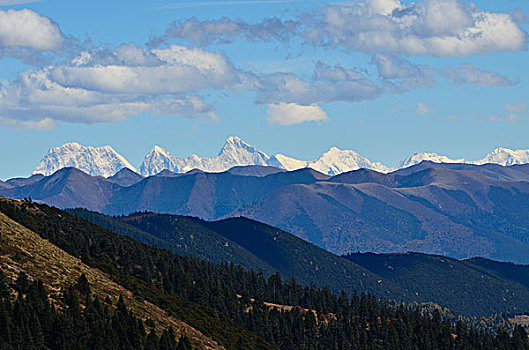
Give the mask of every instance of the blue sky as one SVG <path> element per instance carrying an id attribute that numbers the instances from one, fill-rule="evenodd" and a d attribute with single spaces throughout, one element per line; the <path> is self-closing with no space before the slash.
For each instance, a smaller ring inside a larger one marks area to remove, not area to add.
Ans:
<path id="1" fill-rule="evenodd" d="M 493 1 L 433 0 L 410 1 L 374 0 L 344 2 L 251 0 L 215 1 L 46 1 L 32 2 L 0 0 L 0 155 L 2 159 L 0 179 L 28 175 L 49 148 L 73 141 L 94 146 L 110 144 L 137 167 L 153 145 L 160 145 L 176 156 L 216 154 L 228 136 L 236 135 L 269 154 L 280 153 L 302 159 L 313 159 L 333 146 L 354 150 L 370 159 L 391 166 L 415 151 L 435 152 L 454 158 L 479 159 L 496 147 L 529 149 L 529 57 L 527 51 L 529 4 L 526 0 Z"/>

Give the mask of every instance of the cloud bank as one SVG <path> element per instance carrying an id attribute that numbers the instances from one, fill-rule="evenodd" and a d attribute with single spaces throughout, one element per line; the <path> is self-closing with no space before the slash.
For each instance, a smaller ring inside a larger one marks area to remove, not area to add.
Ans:
<path id="1" fill-rule="evenodd" d="M 475 5 L 458 0 L 426 0 L 405 4 L 398 0 L 367 0 L 329 4 L 289 20 L 274 17 L 251 23 L 225 17 L 215 20 L 201 21 L 195 18 L 172 23 L 162 36 L 154 37 L 143 47 L 130 42 L 111 48 L 94 46 L 63 34 L 57 23 L 29 9 L 0 11 L 0 56 L 15 57 L 35 67 L 0 85 L 0 125 L 47 130 L 57 126 L 57 121 L 88 124 L 117 121 L 142 113 L 193 118 L 218 118 L 215 108 L 205 100 L 209 93 L 236 94 L 240 92 L 253 92 L 255 104 L 268 104 L 267 118 L 270 124 L 290 125 L 311 121 L 326 121 L 329 117 L 318 104 L 341 102 L 354 103 L 376 99 L 387 93 L 403 93 L 414 89 L 435 87 L 438 75 L 458 85 L 469 84 L 500 87 L 514 86 L 518 83 L 499 74 L 466 64 L 443 71 L 411 62 L 411 56 L 457 57 L 504 51 L 518 51 L 526 49 L 527 35 L 518 25 L 522 19 L 515 13 L 495 13 L 482 10 Z M 315 62 L 312 74 L 301 76 L 287 71 L 261 75 L 239 69 L 224 54 L 177 44 L 173 41 L 186 41 L 198 46 L 232 43 L 237 40 L 286 43 L 293 40 L 320 48 L 362 52 L 371 58 L 372 73 L 353 67 Z M 520 114 L 516 106 L 508 106 L 508 119 Z M 423 115 L 430 111 L 429 106 L 417 104 L 417 113 Z"/>
<path id="2" fill-rule="evenodd" d="M 304 39 L 316 47 L 331 47 L 371 54 L 381 51 L 407 55 L 427 55 L 439 57 L 459 57 L 496 52 L 512 52 L 526 50 L 527 35 L 519 26 L 520 16 L 515 13 L 500 13 L 484 11 L 474 4 L 458 0 L 423 0 L 405 5 L 401 0 L 366 0 L 332 3 L 292 20 L 284 20 L 277 18 L 269 18 L 253 24 L 224 17 L 218 20 L 199 21 L 195 18 L 184 21 L 174 22 L 162 37 L 157 38 L 159 42 L 176 38 L 203 45 L 230 43 L 237 38 L 243 38 L 250 41 L 287 41 L 296 38 Z"/>

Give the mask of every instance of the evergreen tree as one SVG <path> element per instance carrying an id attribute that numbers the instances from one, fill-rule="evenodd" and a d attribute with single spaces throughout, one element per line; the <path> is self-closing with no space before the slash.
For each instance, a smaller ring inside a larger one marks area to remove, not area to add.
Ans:
<path id="1" fill-rule="evenodd" d="M 83 273 L 82 273 L 79 278 L 75 287 L 81 294 L 82 295 L 86 296 L 90 295 L 91 291 L 90 290 L 90 286 L 87 278 L 85 274 Z"/>

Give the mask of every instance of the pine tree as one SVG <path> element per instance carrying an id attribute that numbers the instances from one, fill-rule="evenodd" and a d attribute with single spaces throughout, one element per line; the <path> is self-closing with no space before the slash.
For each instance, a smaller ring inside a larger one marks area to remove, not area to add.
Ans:
<path id="1" fill-rule="evenodd" d="M 79 278 L 75 286 L 75 287 L 81 294 L 82 295 L 86 296 L 90 295 L 91 291 L 90 289 L 90 285 L 86 276 L 84 273 L 82 273 Z"/>
<path id="2" fill-rule="evenodd" d="M 11 293 L 10 289 L 6 281 L 5 275 L 4 275 L 3 271 L 0 270 L 0 300 L 9 298 L 9 297 Z"/>
<path id="3" fill-rule="evenodd" d="M 177 350 L 192 350 L 192 346 L 190 341 L 188 337 L 186 335 L 182 335 L 179 340 L 178 343 Z"/>

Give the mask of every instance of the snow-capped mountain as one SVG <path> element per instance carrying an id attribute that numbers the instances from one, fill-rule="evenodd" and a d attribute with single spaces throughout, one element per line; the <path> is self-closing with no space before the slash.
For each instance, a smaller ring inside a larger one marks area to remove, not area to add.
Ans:
<path id="1" fill-rule="evenodd" d="M 138 170 L 139 173 L 145 176 L 148 176 L 157 174 L 164 170 L 169 170 L 173 171 L 178 168 L 178 163 L 177 163 L 179 159 L 170 154 L 169 152 L 158 146 L 154 146 L 144 159 Z"/>
<path id="2" fill-rule="evenodd" d="M 372 162 L 366 158 L 351 150 L 341 150 L 333 146 L 329 151 L 325 153 L 318 159 L 309 163 L 308 167 L 323 173 L 333 176 L 341 173 L 359 169 L 361 168 L 365 168 L 381 172 L 388 172 L 389 168 L 378 162 Z"/>
<path id="3" fill-rule="evenodd" d="M 220 172 L 225 171 L 235 166 L 256 165 L 268 165 L 269 156 L 246 143 L 237 137 L 233 136 L 228 138 L 224 145 L 217 156 L 209 158 L 205 157 L 200 157 L 194 154 L 185 158 L 179 158 L 172 155 L 168 152 L 157 146 L 151 150 L 138 170 L 142 175 L 149 176 L 154 175 L 165 169 L 179 173 L 187 172 L 193 169 L 198 169 L 207 172 Z"/>
<path id="4" fill-rule="evenodd" d="M 74 167 L 93 176 L 99 176 L 108 177 L 113 175 L 123 168 L 128 168 L 136 172 L 136 170 L 126 159 L 109 146 L 93 147 L 86 147 L 74 142 L 68 143 L 62 146 L 51 148 L 34 170 L 33 174 L 41 174 L 48 176 L 65 167 Z"/>
<path id="5" fill-rule="evenodd" d="M 319 158 L 313 161 L 302 161 L 279 154 L 270 157 L 263 152 L 256 149 L 237 137 L 231 136 L 226 142 L 216 157 L 204 158 L 194 155 L 184 158 L 178 158 L 173 156 L 168 152 L 157 146 L 153 148 L 146 157 L 139 170 L 142 175 L 148 176 L 156 174 L 165 169 L 175 172 L 182 173 L 194 169 L 199 169 L 206 172 L 220 172 L 225 171 L 235 166 L 257 165 L 278 167 L 289 171 L 308 167 L 329 175 L 333 175 L 361 168 L 367 168 L 381 172 L 388 172 L 388 168 L 380 163 L 373 162 L 350 150 L 343 150 L 333 147 Z"/>
<path id="6" fill-rule="evenodd" d="M 237 137 L 231 136 L 227 140 L 216 157 L 201 157 L 194 154 L 184 158 L 176 157 L 159 146 L 154 146 L 146 156 L 138 171 L 141 175 L 148 176 L 156 175 L 165 169 L 175 173 L 183 173 L 196 169 L 206 172 L 222 172 L 237 166 L 259 165 L 264 166 L 272 166 L 290 171 L 308 167 L 331 176 L 350 171 L 365 168 L 384 173 L 412 166 L 426 160 L 437 163 L 465 163 L 481 165 L 487 163 L 496 163 L 504 166 L 529 163 L 529 150 L 512 150 L 504 148 L 498 148 L 481 159 L 474 161 L 468 161 L 464 159 L 454 159 L 434 153 L 416 153 L 408 157 L 392 168 L 386 166 L 378 162 L 373 162 L 357 153 L 351 150 L 343 150 L 333 147 L 317 159 L 308 161 L 297 159 L 280 154 L 270 156 L 248 144 Z M 85 147 L 77 143 L 69 143 L 60 147 L 52 148 L 35 169 L 32 174 L 52 175 L 55 171 L 65 167 L 75 167 L 91 175 L 110 177 L 123 168 L 127 168 L 136 171 L 134 167 L 124 158 L 109 146 L 95 147 Z"/>
<path id="7" fill-rule="evenodd" d="M 310 162 L 306 161 L 298 160 L 281 154 L 277 154 L 273 156 L 268 160 L 268 165 L 276 167 L 285 169 L 289 171 L 295 170 L 307 167 Z"/>
<path id="8" fill-rule="evenodd" d="M 377 162 L 372 162 L 366 158 L 351 150 L 341 150 L 337 147 L 333 147 L 318 159 L 311 161 L 305 161 L 299 160 L 279 154 L 272 156 L 268 161 L 268 165 L 285 169 L 290 171 L 307 167 L 331 176 L 350 171 L 362 168 L 366 168 L 381 172 L 389 172 L 388 168 L 382 164 Z"/>
<path id="9" fill-rule="evenodd" d="M 430 161 L 436 163 L 465 163 L 465 159 L 451 159 L 445 156 L 434 153 L 427 153 L 419 152 L 413 154 L 397 164 L 392 170 L 396 170 L 409 167 L 420 163 L 423 161 Z"/>
<path id="10" fill-rule="evenodd" d="M 492 163 L 499 164 L 504 166 L 508 166 L 518 164 L 525 164 L 529 163 L 529 150 L 512 150 L 504 148 L 496 148 L 496 149 L 483 158 L 477 161 L 472 162 L 473 164 L 482 165 L 480 164 Z"/>

